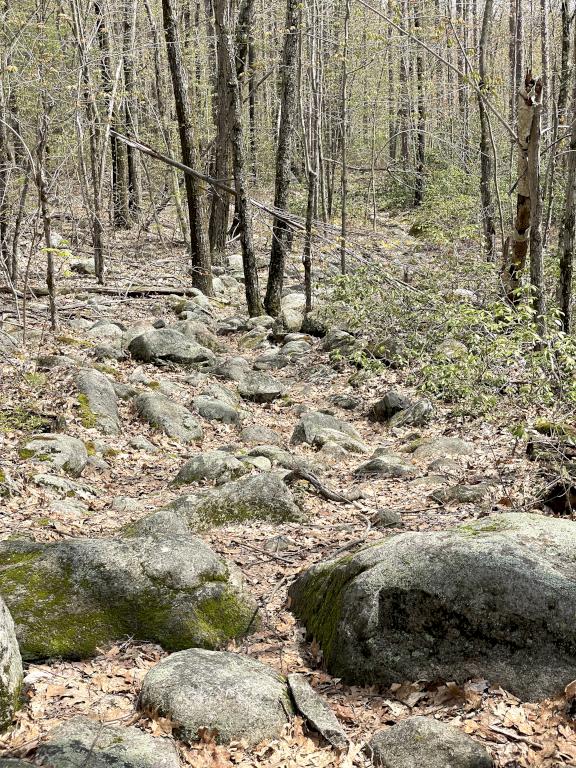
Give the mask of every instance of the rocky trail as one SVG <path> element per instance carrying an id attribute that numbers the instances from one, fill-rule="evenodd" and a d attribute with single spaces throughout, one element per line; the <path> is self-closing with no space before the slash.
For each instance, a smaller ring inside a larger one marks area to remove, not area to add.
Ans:
<path id="1" fill-rule="evenodd" d="M 27 351 L 18 342 L 21 327 L 7 319 L 0 334 L 3 399 L 0 412 L 0 591 L 13 618 L 24 665 L 24 705 L 0 740 L 0 766 L 117 766 L 121 768 L 175 768 L 179 766 L 369 766 L 461 768 L 576 765 L 576 739 L 565 688 L 576 676 L 576 588 L 573 575 L 574 522 L 531 512 L 532 466 L 510 432 L 480 421 L 466 424 L 404 386 L 400 370 L 365 379 L 334 353 L 355 343 L 346 331 L 303 323 L 303 297 L 299 284 L 287 287 L 282 319 L 245 317 L 238 263 L 219 276 L 214 300 L 190 290 L 186 296 L 171 294 L 159 260 L 145 278 L 168 295 L 125 296 L 82 292 L 88 278 L 70 276 L 57 337 L 48 336 L 41 324 L 43 301 L 29 302 Z M 0 615 L 0 644 L 5 670 L 0 677 L 0 708 L 7 720 L 20 674 L 9 615 Z"/>

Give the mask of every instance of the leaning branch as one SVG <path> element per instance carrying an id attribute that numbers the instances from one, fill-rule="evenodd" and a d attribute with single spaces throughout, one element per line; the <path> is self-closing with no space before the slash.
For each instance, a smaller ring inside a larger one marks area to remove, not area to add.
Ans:
<path id="1" fill-rule="evenodd" d="M 153 158 L 171 166 L 209 185 L 214 188 L 225 192 L 236 197 L 236 192 L 235 188 L 221 181 L 193 169 L 139 141 L 128 137 L 110 128 L 110 133 L 124 143 Z M 283 221 L 288 226 L 294 229 L 304 231 L 305 227 L 291 216 L 273 206 L 265 204 L 251 198 L 250 201 L 255 207 L 275 218 Z"/>

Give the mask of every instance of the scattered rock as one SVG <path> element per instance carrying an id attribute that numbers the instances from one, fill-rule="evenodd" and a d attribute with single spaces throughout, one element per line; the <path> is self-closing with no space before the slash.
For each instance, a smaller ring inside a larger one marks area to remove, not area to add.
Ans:
<path id="1" fill-rule="evenodd" d="M 76 384 L 80 393 L 78 397 L 83 425 L 88 428 L 94 426 L 105 434 L 112 435 L 121 434 L 121 425 L 117 402 L 117 398 L 113 384 L 108 377 L 94 369 L 84 369 L 79 372 L 76 378 Z"/>
<path id="2" fill-rule="evenodd" d="M 149 453 L 158 453 L 159 449 L 150 441 L 142 435 L 138 435 L 130 439 L 130 446 L 135 449 L 145 451 Z"/>
<path id="3" fill-rule="evenodd" d="M 268 403 L 273 401 L 284 394 L 286 390 L 286 386 L 281 382 L 268 374 L 254 371 L 244 375 L 239 382 L 238 391 L 243 398 L 257 403 Z"/>
<path id="4" fill-rule="evenodd" d="M 33 436 L 28 439 L 19 452 L 20 458 L 25 459 L 30 458 L 38 462 L 43 462 L 58 470 L 62 470 L 68 474 L 76 477 L 80 475 L 86 465 L 88 458 L 86 447 L 81 440 L 64 434 L 50 433 Z"/>
<path id="5" fill-rule="evenodd" d="M 436 437 L 418 441 L 414 445 L 412 450 L 415 458 L 420 460 L 425 459 L 433 459 L 449 457 L 473 456 L 476 452 L 473 444 L 466 442 L 459 438 L 451 437 Z"/>
<path id="6" fill-rule="evenodd" d="M 361 404 L 361 400 L 353 396 L 342 394 L 340 395 L 336 395 L 331 398 L 331 402 L 338 407 L 347 410 L 354 410 L 358 408 Z"/>
<path id="7" fill-rule="evenodd" d="M 378 509 L 372 521 L 373 525 L 376 527 L 396 527 L 402 525 L 402 518 L 401 513 L 395 510 L 385 509 Z"/>
<path id="8" fill-rule="evenodd" d="M 260 445 L 253 448 L 249 451 L 249 456 L 256 456 L 265 457 L 272 462 L 288 470 L 301 470 L 318 474 L 320 470 L 316 463 L 313 463 L 300 456 L 295 455 L 275 445 Z"/>
<path id="9" fill-rule="evenodd" d="M 21 655 L 16 637 L 14 623 L 9 611 L 1 596 L 0 598 L 0 732 L 10 725 L 15 711 L 20 708 L 23 682 L 23 671 Z"/>
<path id="10" fill-rule="evenodd" d="M 38 747 L 37 756 L 41 764 L 50 768 L 71 768 L 78 766 L 84 768 L 180 768 L 180 762 L 175 744 L 167 738 L 156 738 L 136 728 L 101 723 L 81 716 L 77 716 L 64 722 L 49 733 L 47 739 Z"/>
<path id="11" fill-rule="evenodd" d="M 289 674 L 288 682 L 295 705 L 297 711 L 301 713 L 309 725 L 334 747 L 343 748 L 347 745 L 348 740 L 337 718 L 329 707 L 310 685 L 304 676 L 299 674 Z"/>
<path id="12" fill-rule="evenodd" d="M 86 330 L 86 335 L 91 338 L 101 340 L 112 340 L 116 339 L 120 342 L 123 335 L 123 329 L 120 324 L 107 320 L 99 320 Z"/>
<path id="13" fill-rule="evenodd" d="M 266 328 L 257 326 L 245 333 L 238 342 L 239 349 L 243 349 L 252 350 L 261 347 L 267 340 L 269 332 Z"/>
<path id="14" fill-rule="evenodd" d="M 77 483 L 67 478 L 60 476 L 40 473 L 33 476 L 33 482 L 38 485 L 50 489 L 68 497 L 76 497 L 84 499 L 91 499 L 96 495 L 92 489 L 85 485 Z"/>
<path id="15" fill-rule="evenodd" d="M 245 325 L 248 330 L 251 330 L 257 327 L 269 330 L 273 327 L 276 321 L 273 317 L 266 315 L 259 316 L 250 318 L 246 321 Z"/>
<path id="16" fill-rule="evenodd" d="M 388 421 L 397 413 L 407 410 L 412 404 L 412 400 L 405 396 L 393 390 L 389 390 L 381 399 L 374 403 L 369 412 L 369 416 L 373 421 L 382 422 Z"/>
<path id="17" fill-rule="evenodd" d="M 254 370 L 263 371 L 274 369 L 282 369 L 286 367 L 290 364 L 290 358 L 287 356 L 281 353 L 279 349 L 274 348 L 258 356 L 254 361 L 253 366 Z"/>
<path id="18" fill-rule="evenodd" d="M 22 655 L 28 659 L 61 658 L 80 659 L 94 655 L 103 644 L 130 636 L 136 641 L 156 641 L 169 650 L 198 646 L 215 647 L 246 632 L 254 615 L 254 602 L 246 596 L 241 577 L 235 567 L 223 560 L 201 540 L 193 536 L 183 520 L 179 520 L 172 531 L 169 520 L 165 518 L 157 529 L 150 526 L 140 534 L 137 525 L 113 539 L 74 539 L 43 543 L 26 540 L 0 541 L 0 590 L 13 616 Z"/>
<path id="19" fill-rule="evenodd" d="M 184 320 L 176 323 L 174 329 L 178 331 L 188 338 L 213 352 L 218 353 L 223 351 L 223 345 L 215 334 L 207 327 L 206 323 L 195 320 Z"/>
<path id="20" fill-rule="evenodd" d="M 134 338 L 128 345 L 128 349 L 133 358 L 147 363 L 152 362 L 156 363 L 166 361 L 188 365 L 206 366 L 215 364 L 215 357 L 213 352 L 188 338 L 176 330 L 168 328 L 150 330 Z"/>
<path id="21" fill-rule="evenodd" d="M 431 402 L 427 399 L 423 399 L 415 402 L 407 408 L 396 413 L 391 417 L 388 423 L 391 428 L 404 427 L 412 426 L 417 427 L 426 425 L 434 415 L 434 408 Z"/>
<path id="22" fill-rule="evenodd" d="M 483 677 L 526 700 L 556 695 L 573 678 L 576 664 L 576 587 L 572 555 L 576 542 L 576 529 L 571 521 L 524 513 L 508 513 L 489 517 L 442 532 L 402 533 L 341 559 L 321 564 L 303 573 L 289 589 L 294 609 L 321 646 L 329 673 L 355 684 L 390 684 L 397 681 L 446 679 L 462 682 L 472 677 Z"/>
<path id="23" fill-rule="evenodd" d="M 493 762 L 485 748 L 452 725 L 440 722 L 431 717 L 411 717 L 384 731 L 377 732 L 370 741 L 365 750 L 375 766 L 385 768 L 493 768 Z"/>
<path id="24" fill-rule="evenodd" d="M 394 478 L 413 477 L 415 473 L 415 468 L 402 457 L 394 454 L 388 454 L 373 458 L 361 465 L 354 471 L 354 475 L 358 477 L 369 477 Z"/>
<path id="25" fill-rule="evenodd" d="M 93 260 L 78 260 L 70 264 L 70 270 L 78 274 L 85 275 L 95 275 L 95 266 Z"/>
<path id="26" fill-rule="evenodd" d="M 479 483 L 474 485 L 457 484 L 448 488 L 440 488 L 434 491 L 431 498 L 441 504 L 449 504 L 453 503 L 466 504 L 480 503 L 489 495 L 492 490 L 492 486 L 486 483 Z"/>
<path id="27" fill-rule="evenodd" d="M 369 449 L 362 443 L 361 436 L 353 426 L 333 416 L 317 411 L 306 411 L 301 417 L 299 422 L 294 430 L 291 440 L 292 444 L 297 445 L 305 442 L 316 447 L 321 447 L 329 442 L 336 443 L 346 450 L 355 453 L 368 453 Z"/>
<path id="28" fill-rule="evenodd" d="M 68 369 L 73 369 L 79 367 L 79 362 L 73 358 L 63 354 L 56 354 L 54 355 L 45 355 L 37 358 L 37 367 L 38 371 L 47 371 L 59 368 Z"/>
<path id="29" fill-rule="evenodd" d="M 206 480 L 214 481 L 218 484 L 222 484 L 246 474 L 248 470 L 242 462 L 224 451 L 214 450 L 194 456 L 180 468 L 173 482 L 176 485 L 188 484 Z"/>
<path id="30" fill-rule="evenodd" d="M 218 364 L 212 369 L 212 373 L 216 376 L 223 379 L 239 382 L 249 372 L 251 367 L 249 362 L 244 357 L 231 357 L 233 358 L 228 358 Z"/>
<path id="31" fill-rule="evenodd" d="M 185 443 L 198 442 L 203 439 L 203 429 L 189 410 L 183 406 L 173 402 L 163 395 L 152 393 L 143 393 L 136 398 L 134 402 L 139 417 L 148 423 L 154 428 L 164 432 L 167 436 L 180 440 Z"/>
<path id="32" fill-rule="evenodd" d="M 440 343 L 436 349 L 436 355 L 447 360 L 459 359 L 465 357 L 468 353 L 468 349 L 464 343 L 452 338 L 446 338 Z"/>
<path id="33" fill-rule="evenodd" d="M 205 419 L 209 421 L 219 421 L 225 424 L 240 424 L 242 420 L 242 415 L 237 407 L 218 399 L 205 395 L 200 395 L 192 399 L 192 405 L 197 412 Z"/>
<path id="34" fill-rule="evenodd" d="M 195 742 L 200 738 L 202 729 L 207 728 L 214 732 L 218 743 L 244 740 L 251 746 L 263 740 L 279 736 L 282 729 L 292 716 L 293 711 L 285 679 L 271 668 L 251 658 L 234 653 L 216 652 L 195 648 L 172 654 L 148 672 L 143 682 L 139 705 L 144 712 L 168 718 L 174 724 L 177 737 L 189 743 Z"/>
<path id="35" fill-rule="evenodd" d="M 325 352 L 330 352 L 337 351 L 344 355 L 349 355 L 358 347 L 358 340 L 348 332 L 338 329 L 331 329 L 321 342 L 320 349 Z"/>
<path id="36" fill-rule="evenodd" d="M 274 446 L 281 446 L 282 442 L 282 437 L 275 431 L 265 426 L 259 425 L 253 425 L 244 428 L 240 433 L 239 437 L 242 443 L 251 446 L 268 444 Z"/>
<path id="37" fill-rule="evenodd" d="M 186 516 L 194 530 L 204 530 L 214 526 L 239 523 L 251 520 L 265 520 L 272 523 L 293 522 L 301 522 L 307 518 L 294 501 L 292 493 L 283 481 L 273 473 L 244 477 L 209 491 L 200 492 L 193 496 L 182 496 L 172 502 L 168 507 Z"/>

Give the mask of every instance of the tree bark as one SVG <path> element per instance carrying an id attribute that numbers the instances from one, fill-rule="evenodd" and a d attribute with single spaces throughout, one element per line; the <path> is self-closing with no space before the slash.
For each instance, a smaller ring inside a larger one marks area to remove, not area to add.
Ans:
<path id="1" fill-rule="evenodd" d="M 131 0 L 131 3 L 126 2 L 123 23 L 123 61 L 125 96 L 124 102 L 126 131 L 129 136 L 138 137 L 138 121 L 137 100 L 135 96 L 134 68 L 137 0 Z M 140 217 L 141 209 L 141 178 L 138 152 L 128 145 L 126 149 L 127 153 L 128 207 L 131 219 L 137 222 Z"/>
<path id="2" fill-rule="evenodd" d="M 218 46 L 222 53 L 220 60 L 223 68 L 219 73 L 219 77 L 227 88 L 223 95 L 231 107 L 229 114 L 231 121 L 231 136 L 234 178 L 236 194 L 236 203 L 242 251 L 246 298 L 249 315 L 253 317 L 262 315 L 264 311 L 259 293 L 258 275 L 254 248 L 251 206 L 246 183 L 245 158 L 242 117 L 242 103 L 236 69 L 234 46 L 230 32 L 230 8 L 227 0 L 214 0 Z"/>
<path id="3" fill-rule="evenodd" d="M 533 107 L 533 113 L 528 152 L 528 166 L 530 199 L 531 203 L 530 220 L 530 275 L 532 291 L 532 302 L 535 313 L 535 323 L 540 339 L 544 340 L 546 334 L 545 315 L 546 310 L 545 301 L 543 269 L 542 220 L 542 200 L 540 178 L 540 150 L 543 89 L 543 79 L 538 79 L 534 86 Z"/>
<path id="4" fill-rule="evenodd" d="M 493 261 L 495 257 L 495 235 L 494 210 L 491 187 L 493 170 L 490 134 L 489 116 L 481 93 L 478 93 L 478 103 L 480 123 L 480 163 L 481 169 L 480 190 L 485 253 L 488 261 Z M 487 49 L 492 26 L 493 0 L 486 0 L 479 43 L 479 67 L 480 87 L 484 93 L 488 89 L 488 76 L 486 64 Z"/>
<path id="5" fill-rule="evenodd" d="M 183 164 L 195 168 L 200 164 L 193 130 L 192 112 L 189 98 L 188 78 L 182 59 L 177 19 L 172 0 L 162 0 L 163 22 L 168 60 L 172 81 L 179 132 Z M 192 266 L 192 284 L 207 295 L 212 295 L 212 280 L 210 255 L 206 227 L 202 183 L 187 174 L 185 178 L 190 230 L 190 246 Z"/>
<path id="6" fill-rule="evenodd" d="M 419 45 L 416 51 L 417 108 L 417 127 L 416 150 L 416 170 L 414 193 L 414 206 L 419 207 L 423 201 L 424 195 L 425 178 L 424 173 L 425 168 L 426 126 L 426 115 L 424 85 L 424 57 L 422 49 Z M 414 34 L 417 36 L 421 28 L 421 19 L 420 14 L 422 10 L 421 4 L 415 4 L 414 13 Z"/>
<path id="7" fill-rule="evenodd" d="M 287 0 L 286 13 L 286 28 L 281 68 L 281 104 L 276 159 L 276 170 L 274 206 L 282 210 L 287 210 L 290 182 L 293 137 L 296 109 L 296 92 L 299 13 L 300 4 L 297 0 Z M 275 218 L 273 225 L 271 256 L 265 302 L 265 307 L 268 314 L 275 317 L 280 314 L 284 273 L 289 230 L 287 223 Z"/>
<path id="8" fill-rule="evenodd" d="M 341 106 L 341 160 L 342 164 L 341 171 L 341 224 L 340 247 L 340 266 L 341 274 L 346 274 L 346 253 L 347 219 L 348 175 L 347 155 L 349 126 L 348 93 L 348 57 L 350 14 L 350 0 L 344 0 L 345 9 L 344 14 L 343 48 L 342 63 Z"/>

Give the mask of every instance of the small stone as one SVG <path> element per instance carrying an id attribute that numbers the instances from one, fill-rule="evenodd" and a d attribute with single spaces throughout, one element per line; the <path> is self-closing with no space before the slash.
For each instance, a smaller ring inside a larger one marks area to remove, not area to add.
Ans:
<path id="1" fill-rule="evenodd" d="M 375 527 L 398 527 L 402 525 L 402 518 L 401 513 L 395 510 L 385 509 L 378 509 L 372 521 Z"/>
<path id="2" fill-rule="evenodd" d="M 389 427 L 394 428 L 412 426 L 424 426 L 430 421 L 434 414 L 434 409 L 432 404 L 428 399 L 423 399 L 415 402 L 406 409 L 396 413 L 389 419 Z"/>
<path id="3" fill-rule="evenodd" d="M 412 477 L 415 473 L 414 467 L 406 462 L 402 457 L 394 454 L 389 454 L 374 458 L 361 465 L 354 471 L 354 475 L 358 477 L 368 477 L 395 478 Z"/>
<path id="4" fill-rule="evenodd" d="M 433 492 L 431 498 L 441 504 L 449 504 L 453 503 L 464 504 L 470 504 L 479 503 L 485 499 L 490 493 L 493 487 L 488 484 L 482 483 L 472 485 L 459 484 L 446 488 L 442 488 Z"/>
<path id="5" fill-rule="evenodd" d="M 44 462 L 57 470 L 61 469 L 68 474 L 76 477 L 80 475 L 86 465 L 88 458 L 86 447 L 82 441 L 65 434 L 48 433 L 30 437 L 20 450 L 20 457 L 24 459 L 30 458 L 39 462 Z"/>
<path id="6" fill-rule="evenodd" d="M 354 410 L 358 408 L 361 403 L 360 399 L 350 395 L 340 394 L 342 395 L 336 395 L 331 398 L 331 402 L 338 407 L 347 410 Z"/>
<path id="7" fill-rule="evenodd" d="M 158 453 L 159 449 L 150 441 L 142 435 L 137 435 L 130 440 L 130 446 L 135 449 L 145 451 L 149 453 Z"/>
<path id="8" fill-rule="evenodd" d="M 207 480 L 222 484 L 246 474 L 248 470 L 243 463 L 224 451 L 215 450 L 195 455 L 181 467 L 173 481 L 173 485 L 182 485 Z"/>
<path id="9" fill-rule="evenodd" d="M 373 421 L 384 422 L 392 418 L 395 414 L 406 410 L 412 405 L 412 401 L 407 397 L 399 393 L 394 390 L 390 390 L 379 400 L 373 404 L 369 412 L 369 416 Z"/>
<path id="10" fill-rule="evenodd" d="M 233 358 L 228 358 L 218 364 L 212 369 L 212 373 L 216 376 L 223 379 L 239 382 L 251 368 L 250 364 L 244 357 L 231 357 Z"/>
<path id="11" fill-rule="evenodd" d="M 415 458 L 420 459 L 432 459 L 448 457 L 453 458 L 473 456 L 475 452 L 474 445 L 459 438 L 451 437 L 438 437 L 418 441 L 414 446 L 413 451 Z"/>
<path id="12" fill-rule="evenodd" d="M 277 737 L 293 714 L 293 710 L 285 678 L 273 669 L 254 659 L 240 654 L 205 650 L 194 648 L 169 655 L 148 672 L 143 682 L 139 703 L 140 708 L 151 715 L 168 718 L 174 726 L 177 737 L 191 744 L 199 739 L 203 728 L 213 731 L 218 742 L 246 741 L 250 747 L 265 739 Z"/>
<path id="13" fill-rule="evenodd" d="M 86 768 L 179 768 L 180 762 L 175 744 L 167 738 L 156 738 L 134 727 L 105 724 L 80 716 L 65 721 L 49 733 L 46 740 L 38 746 L 37 755 L 41 764 L 53 768 L 71 768 L 76 765 Z"/>
<path id="14" fill-rule="evenodd" d="M 192 399 L 192 407 L 205 419 L 209 421 L 218 421 L 225 424 L 240 424 L 242 420 L 242 415 L 236 406 L 222 400 L 205 395 L 200 395 Z"/>
<path id="15" fill-rule="evenodd" d="M 165 361 L 189 365 L 204 366 L 213 365 L 215 361 L 214 353 L 210 350 L 191 340 L 176 330 L 168 328 L 153 329 L 133 338 L 128 345 L 128 349 L 133 358 L 145 362 L 157 362 Z"/>
<path id="16" fill-rule="evenodd" d="M 268 403 L 273 401 L 285 393 L 286 389 L 284 384 L 268 374 L 260 372 L 246 373 L 239 382 L 238 391 L 243 398 L 257 403 Z"/>
<path id="17" fill-rule="evenodd" d="M 430 717 L 411 717 L 386 730 L 376 733 L 366 748 L 366 752 L 371 758 L 374 765 L 383 768 L 493 768 L 493 762 L 485 748 L 455 727 L 438 721 Z"/>
<path id="18" fill-rule="evenodd" d="M 241 442 L 247 445 L 251 446 L 267 444 L 281 446 L 283 441 L 281 436 L 273 430 L 265 426 L 259 425 L 253 425 L 244 428 L 240 433 L 239 437 Z"/>
<path id="19" fill-rule="evenodd" d="M 203 429 L 191 412 L 183 406 L 173 402 L 163 395 L 151 393 L 144 393 L 136 398 L 134 402 L 139 417 L 155 428 L 163 432 L 168 436 L 180 440 L 185 443 L 198 442 L 203 439 Z"/>
<path id="20" fill-rule="evenodd" d="M 272 462 L 267 458 L 263 456 L 242 456 L 242 463 L 249 464 L 262 471 L 270 471 L 272 468 Z"/>
<path id="21" fill-rule="evenodd" d="M 335 748 L 342 748 L 346 747 L 348 740 L 338 720 L 330 708 L 316 691 L 312 688 L 303 675 L 293 673 L 288 676 L 288 682 L 297 711 L 301 713 L 311 728 L 316 731 Z"/>

